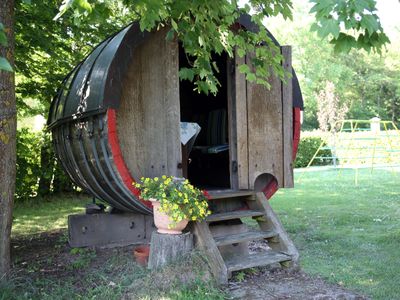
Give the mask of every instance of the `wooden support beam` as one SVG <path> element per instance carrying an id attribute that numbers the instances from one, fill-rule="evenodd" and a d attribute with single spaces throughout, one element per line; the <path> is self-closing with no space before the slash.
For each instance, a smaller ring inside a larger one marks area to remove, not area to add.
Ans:
<path id="1" fill-rule="evenodd" d="M 226 266 L 224 261 L 217 246 L 211 233 L 208 224 L 204 221 L 201 222 L 194 222 L 193 226 L 193 230 L 195 237 L 196 248 L 197 247 L 203 251 L 204 251 L 207 256 L 209 265 L 212 273 L 215 279 L 221 284 L 226 284 L 228 281 L 228 274 Z"/>
<path id="2" fill-rule="evenodd" d="M 248 203 L 251 208 L 264 211 L 265 217 L 259 218 L 256 219 L 260 226 L 262 230 L 267 231 L 274 231 L 277 235 L 274 242 L 272 239 L 269 243 L 269 245 L 272 249 L 276 251 L 285 253 L 291 256 L 293 262 L 296 264 L 299 258 L 299 254 L 295 246 L 285 230 L 279 219 L 273 210 L 263 192 L 261 192 L 256 194 L 257 200 Z"/>

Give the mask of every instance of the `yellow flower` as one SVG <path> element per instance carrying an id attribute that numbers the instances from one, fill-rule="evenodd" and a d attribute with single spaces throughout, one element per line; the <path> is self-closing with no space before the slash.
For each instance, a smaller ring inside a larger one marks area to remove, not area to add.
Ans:
<path id="1" fill-rule="evenodd" d="M 157 177 L 155 177 L 154 180 L 156 182 L 160 179 Z"/>

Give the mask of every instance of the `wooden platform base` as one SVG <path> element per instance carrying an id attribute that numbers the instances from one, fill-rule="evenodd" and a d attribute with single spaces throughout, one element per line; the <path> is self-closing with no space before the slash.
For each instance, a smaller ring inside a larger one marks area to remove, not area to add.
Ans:
<path id="1" fill-rule="evenodd" d="M 155 229 L 153 222 L 153 216 L 133 213 L 119 213 L 117 214 L 103 213 L 97 214 L 77 214 L 68 216 L 68 229 L 69 243 L 71 247 L 112 246 L 123 246 L 133 244 L 144 244 L 149 243 L 151 234 Z"/>
<path id="2" fill-rule="evenodd" d="M 269 204 L 263 193 L 242 193 L 223 195 L 219 195 L 213 199 L 212 207 L 214 213 L 202 222 L 197 222 L 193 224 L 193 231 L 195 235 L 196 246 L 205 252 L 208 257 L 209 264 L 212 272 L 217 281 L 222 284 L 227 283 L 228 278 L 232 276 L 232 272 L 254 267 L 265 266 L 278 263 L 284 266 L 297 263 L 299 255 L 297 250 L 284 229 L 278 218 Z M 249 242 L 260 240 L 266 241 L 268 250 L 254 253 L 248 249 Z M 248 229 L 245 219 L 256 219 L 259 229 Z"/>

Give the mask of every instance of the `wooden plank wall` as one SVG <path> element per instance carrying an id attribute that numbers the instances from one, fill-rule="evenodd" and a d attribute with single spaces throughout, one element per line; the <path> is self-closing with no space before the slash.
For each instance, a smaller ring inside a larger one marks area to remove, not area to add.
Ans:
<path id="1" fill-rule="evenodd" d="M 282 104 L 283 140 L 283 166 L 284 178 L 283 187 L 289 188 L 294 186 L 293 163 L 293 101 L 292 76 L 286 76 L 286 82 L 282 82 Z M 281 46 L 281 53 L 283 57 L 283 67 L 287 74 L 292 74 L 292 55 L 291 46 Z"/>
<path id="2" fill-rule="evenodd" d="M 283 160 L 282 105 L 282 93 L 280 80 L 275 76 L 271 76 L 269 82 L 271 86 L 269 91 L 266 87 L 255 83 L 247 82 L 248 143 L 249 159 L 248 157 L 249 169 L 249 182 L 250 188 L 254 188 L 254 183 L 257 177 L 265 172 L 274 175 L 278 181 L 279 186 L 282 186 L 284 177 L 282 164 Z M 247 63 L 251 68 L 251 60 L 254 54 L 247 54 Z"/>
<path id="3" fill-rule="evenodd" d="M 245 75 L 240 73 L 237 68 L 240 65 L 245 63 L 245 57 L 240 58 L 236 53 L 235 59 L 228 64 L 228 76 L 230 76 L 228 80 L 228 106 L 230 119 L 229 120 L 230 135 L 229 139 L 231 142 L 230 153 L 231 161 L 236 162 L 234 171 L 231 167 L 231 185 L 232 189 L 249 189 L 248 148 L 247 125 L 247 112 L 246 89 L 246 82 Z"/>
<path id="4" fill-rule="evenodd" d="M 238 141 L 242 138 L 245 141 L 247 137 L 247 143 L 238 142 L 238 164 L 248 165 L 248 188 L 253 189 L 256 178 L 260 175 L 266 173 L 272 174 L 277 180 L 279 187 L 293 187 L 292 154 L 292 137 L 293 133 L 292 120 L 292 90 L 291 79 L 287 79 L 287 84 L 285 84 L 275 76 L 271 76 L 269 80 L 271 86 L 270 90 L 261 85 L 249 82 L 242 89 L 238 86 L 242 81 L 242 79 L 236 79 L 236 93 L 243 89 L 247 95 L 239 95 L 236 100 L 241 106 L 237 108 L 237 113 L 247 112 L 247 116 L 243 116 L 237 125 Z M 291 72 L 291 47 L 282 47 L 282 53 L 285 58 L 283 65 L 286 70 Z M 252 54 L 246 55 L 246 62 L 251 68 L 251 63 Z M 239 97 L 247 99 L 247 111 L 244 106 L 243 101 L 239 101 Z M 248 148 L 240 150 L 243 154 L 239 155 L 239 146 L 245 146 Z M 245 181 L 239 180 L 239 185 Z M 246 158 L 244 152 L 247 152 L 248 157 Z M 247 120 L 247 127 L 240 124 L 246 124 Z M 246 133 L 243 128 L 248 129 Z"/>
<path id="5" fill-rule="evenodd" d="M 135 49 L 134 58 L 123 84 L 122 100 L 117 115 L 119 141 L 124 159 L 134 178 L 159 176 L 163 174 L 182 176 L 182 171 L 177 166 L 181 161 L 180 124 L 179 83 L 178 77 L 179 59 L 177 42 L 167 42 L 165 38 L 166 28 L 151 35 L 144 44 Z"/>

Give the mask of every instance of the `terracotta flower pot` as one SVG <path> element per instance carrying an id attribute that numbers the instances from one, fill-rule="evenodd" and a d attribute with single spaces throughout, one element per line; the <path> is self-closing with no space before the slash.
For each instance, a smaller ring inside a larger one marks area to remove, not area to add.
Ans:
<path id="1" fill-rule="evenodd" d="M 188 222 L 188 220 L 183 220 L 177 223 L 174 227 L 170 228 L 170 224 L 172 224 L 172 222 L 167 214 L 164 213 L 159 211 L 160 206 L 160 202 L 158 200 L 154 199 L 150 199 L 150 202 L 151 200 L 153 206 L 154 222 L 158 232 L 164 234 L 182 234 L 182 230 L 187 226 Z"/>
<path id="2" fill-rule="evenodd" d="M 149 258 L 150 246 L 146 245 L 142 245 L 144 246 L 139 246 L 134 249 L 133 253 L 137 263 L 142 266 L 147 266 L 148 258 Z"/>

